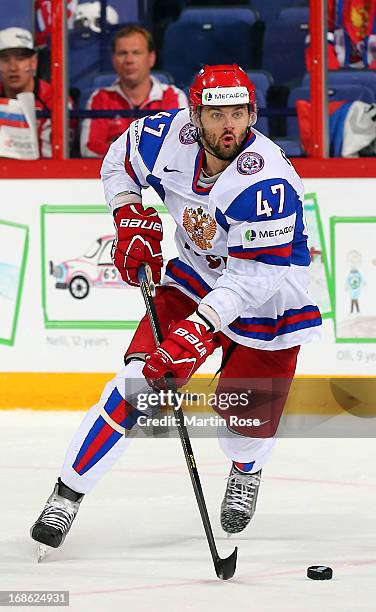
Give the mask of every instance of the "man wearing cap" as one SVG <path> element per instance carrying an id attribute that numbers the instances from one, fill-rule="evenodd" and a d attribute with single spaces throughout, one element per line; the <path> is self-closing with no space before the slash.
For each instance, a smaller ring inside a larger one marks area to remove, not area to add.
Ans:
<path id="1" fill-rule="evenodd" d="M 35 99 L 36 110 L 50 110 L 52 100 L 52 88 L 50 84 L 36 77 L 38 60 L 32 36 L 28 30 L 16 27 L 11 27 L 0 31 L 0 97 L 15 99 L 19 93 L 30 92 L 34 93 Z M 49 118 L 37 119 L 37 126 L 40 154 L 42 158 L 51 157 L 51 122 Z"/>

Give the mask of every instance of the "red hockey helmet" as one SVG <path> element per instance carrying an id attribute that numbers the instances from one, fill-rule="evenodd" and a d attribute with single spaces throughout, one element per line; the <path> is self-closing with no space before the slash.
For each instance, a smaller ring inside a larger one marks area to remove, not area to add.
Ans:
<path id="1" fill-rule="evenodd" d="M 217 106 L 228 105 L 241 104 L 245 103 L 250 105 L 251 111 L 256 112 L 256 92 L 255 87 L 243 69 L 236 64 L 228 65 L 213 65 L 215 66 L 204 65 L 195 78 L 189 90 L 190 98 L 190 105 L 193 112 L 196 112 L 198 106 L 207 105 L 213 105 Z"/>

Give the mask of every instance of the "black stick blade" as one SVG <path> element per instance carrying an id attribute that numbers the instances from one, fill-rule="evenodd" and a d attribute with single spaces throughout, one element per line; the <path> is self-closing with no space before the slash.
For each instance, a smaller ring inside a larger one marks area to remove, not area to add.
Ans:
<path id="1" fill-rule="evenodd" d="M 222 580 L 226 580 L 230 579 L 234 576 L 236 568 L 237 557 L 238 547 L 235 547 L 235 549 L 231 555 L 225 559 L 217 558 L 214 563 L 217 576 Z"/>

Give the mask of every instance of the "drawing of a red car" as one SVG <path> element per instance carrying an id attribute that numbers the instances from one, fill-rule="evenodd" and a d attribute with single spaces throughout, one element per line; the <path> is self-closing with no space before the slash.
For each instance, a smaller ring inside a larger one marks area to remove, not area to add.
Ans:
<path id="1" fill-rule="evenodd" d="M 67 260 L 55 265 L 50 260 L 50 273 L 56 280 L 55 287 L 58 289 L 68 289 L 73 298 L 78 299 L 82 299 L 88 296 L 91 287 L 96 287 L 103 288 L 110 287 L 114 288 L 125 287 L 120 275 L 112 262 L 111 255 L 111 249 L 114 235 L 106 235 L 96 239 L 86 252 L 85 254 L 77 258 Z"/>

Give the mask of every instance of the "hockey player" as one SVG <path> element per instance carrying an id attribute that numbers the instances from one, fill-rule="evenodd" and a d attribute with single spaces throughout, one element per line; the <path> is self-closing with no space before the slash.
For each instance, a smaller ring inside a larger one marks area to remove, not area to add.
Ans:
<path id="1" fill-rule="evenodd" d="M 245 528 L 254 514 L 262 469 L 272 450 L 274 438 L 294 372 L 300 345 L 318 337 L 321 315 L 307 292 L 310 262 L 303 208 L 303 184 L 281 149 L 254 128 L 257 117 L 254 86 L 242 69 L 235 65 L 204 66 L 190 87 L 190 109 L 164 112 L 134 122 L 122 136 L 112 144 L 103 163 L 102 176 L 106 200 L 113 214 L 117 233 L 113 248 L 113 259 L 124 281 L 131 285 L 138 285 L 137 270 L 142 261 L 150 265 L 155 284 L 160 283 L 162 263 L 162 223 L 155 209 L 142 207 L 141 190 L 151 185 L 163 200 L 176 224 L 175 240 L 179 255 L 168 263 L 162 285 L 157 287 L 155 305 L 165 340 L 156 350 L 148 319 L 142 319 L 125 356 L 125 367 L 105 388 L 99 403 L 89 411 L 69 447 L 59 480 L 30 533 L 35 540 L 56 547 L 62 543 L 71 526 L 84 494 L 88 493 L 129 444 L 131 431 L 140 413 L 135 402 L 137 388 L 161 387 L 165 375 L 170 372 L 181 382 L 187 381 L 218 345 L 223 353 L 218 389 L 256 385 L 246 408 L 247 415 L 259 417 L 258 427 L 238 426 L 230 417 L 239 413 L 237 408 L 222 412 L 229 426 L 220 436 L 220 445 L 232 463 L 221 511 L 221 525 L 227 533 L 237 533 Z M 268 393 L 259 381 L 269 381 Z"/>

